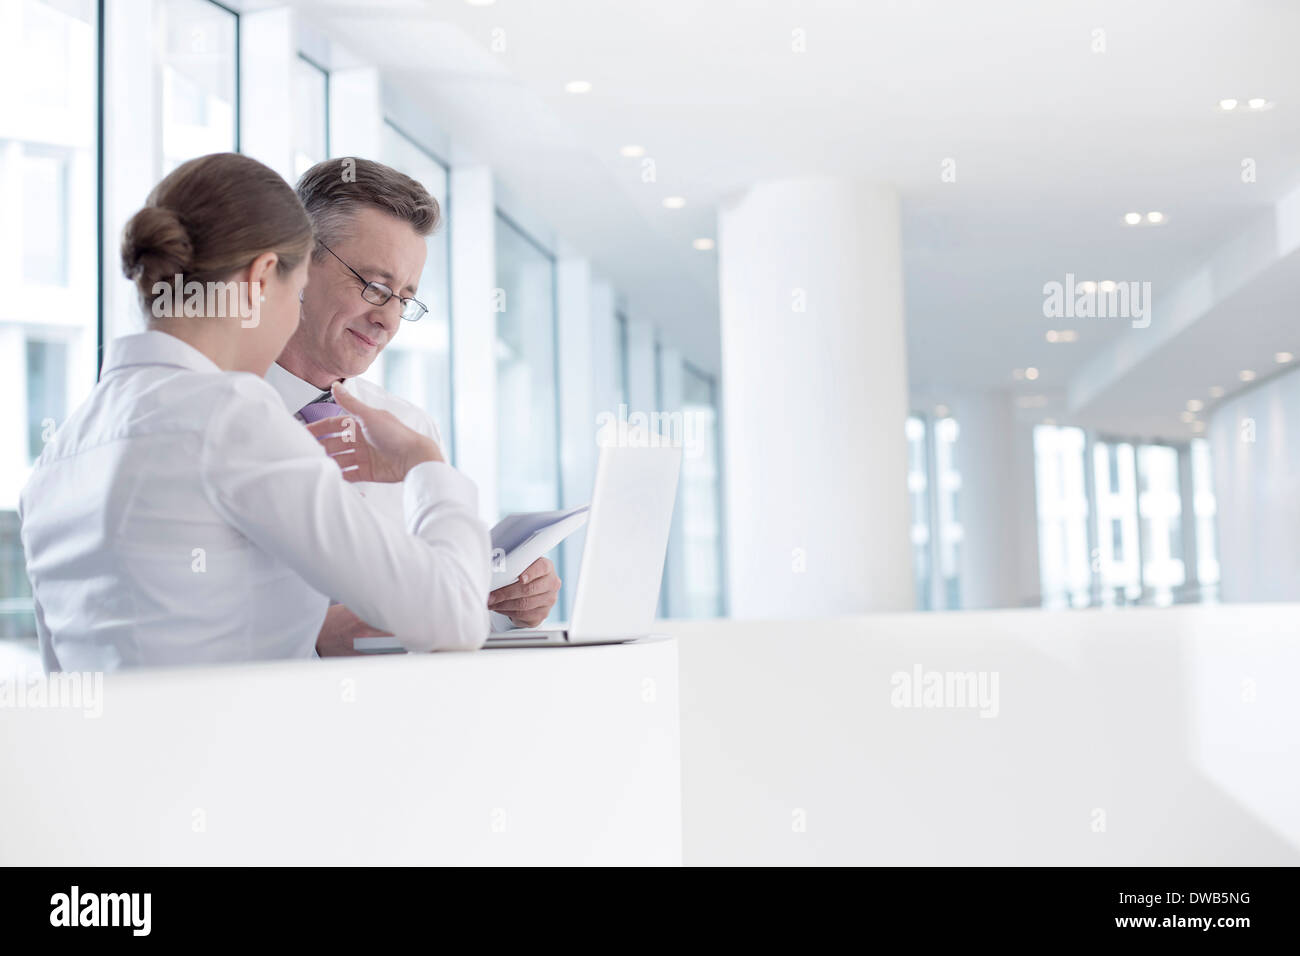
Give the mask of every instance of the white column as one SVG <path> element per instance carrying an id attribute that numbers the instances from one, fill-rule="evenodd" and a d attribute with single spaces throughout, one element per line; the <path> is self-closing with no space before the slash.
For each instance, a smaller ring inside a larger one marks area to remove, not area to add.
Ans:
<path id="1" fill-rule="evenodd" d="M 657 409 L 657 397 L 655 351 L 655 329 L 650 323 L 629 317 L 628 326 L 628 360 L 627 364 L 629 413 L 640 412 L 648 415 Z"/>
<path id="2" fill-rule="evenodd" d="M 376 67 L 333 70 L 330 75 L 329 117 L 330 129 L 330 149 L 333 157 L 350 157 L 377 160 L 380 155 L 383 108 L 380 74 Z"/>
<path id="3" fill-rule="evenodd" d="M 615 301 L 613 290 L 607 282 L 597 281 L 592 284 L 591 295 L 591 338 L 593 399 L 596 412 L 608 411 L 617 416 L 619 403 L 618 372 L 621 361 L 617 324 Z"/>
<path id="4" fill-rule="evenodd" d="M 293 119 L 293 62 L 296 57 L 292 12 L 286 6 L 242 14 L 240 18 L 240 148 L 242 153 L 258 160 L 275 170 L 289 182 L 294 184 Z"/>
<path id="5" fill-rule="evenodd" d="M 105 345 L 118 336 L 143 331 L 144 321 L 135 287 L 121 274 L 120 251 L 122 230 L 131 216 L 142 207 L 149 192 L 161 177 L 161 119 L 159 110 L 159 71 L 154 43 L 155 21 L 153 0 L 126 0 L 105 5 L 106 48 L 109 52 L 105 62 L 105 88 L 104 273 Z"/>
<path id="6" fill-rule="evenodd" d="M 496 285 L 494 192 L 491 170 L 484 166 L 453 166 L 449 179 L 450 213 L 455 222 L 449 229 L 451 282 L 451 347 L 456 466 L 477 484 L 481 518 L 493 523 L 497 516 L 497 437 L 495 333 L 496 315 L 493 310 L 493 291 Z"/>
<path id="7" fill-rule="evenodd" d="M 560 259 L 556 264 L 556 294 L 558 337 L 558 390 L 560 435 L 559 439 L 562 494 L 561 507 L 566 508 L 590 502 L 593 489 L 596 460 L 596 414 L 594 368 L 597 360 L 593 347 L 592 281 L 589 260 L 574 257 Z M 561 575 L 572 585 L 576 585 L 578 568 L 585 538 L 584 531 L 579 531 L 564 542 L 560 552 Z M 574 591 L 572 586 L 562 587 L 563 616 L 567 618 Z"/>
<path id="8" fill-rule="evenodd" d="M 759 184 L 719 214 L 721 316 L 727 493 L 728 569 L 733 617 L 798 617 L 910 609 L 913 603 L 904 430 L 907 395 L 898 201 L 892 190 L 849 181 L 825 180 Z"/>
<path id="9" fill-rule="evenodd" d="M 957 494 L 962 536 L 957 567 L 961 610 L 1021 607 L 1035 602 L 1040 591 L 1037 556 L 1037 527 L 1032 422 L 1019 420 L 1013 392 L 1006 389 L 976 390 L 945 388 L 912 392 L 914 410 L 931 411 L 939 404 L 947 406 L 960 431 L 955 444 L 955 465 L 962 484 Z"/>
<path id="10" fill-rule="evenodd" d="M 679 479 L 677 498 L 673 512 L 663 582 L 666 598 L 661 605 L 670 617 L 683 616 L 686 611 L 685 562 L 681 480 Z M 684 392 L 682 355 L 676 348 L 664 347 L 658 351 L 659 410 L 669 416 L 682 414 Z M 671 424 L 659 430 L 667 437 L 684 441 L 687 437 L 685 421 L 681 420 L 680 431 L 675 433 Z M 664 422 L 673 422 L 672 418 L 665 417 Z"/>

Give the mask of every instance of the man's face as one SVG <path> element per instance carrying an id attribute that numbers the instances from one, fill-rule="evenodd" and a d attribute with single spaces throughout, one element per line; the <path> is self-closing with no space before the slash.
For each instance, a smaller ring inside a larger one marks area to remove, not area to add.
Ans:
<path id="1" fill-rule="evenodd" d="M 333 243 L 321 259 L 312 259 L 301 311 L 301 321 L 285 353 L 292 352 L 301 371 L 330 380 L 353 377 L 365 372 L 402 325 L 400 296 L 415 297 L 427 252 L 425 240 L 407 223 L 373 207 L 362 207 L 354 216 L 344 238 Z M 345 266 L 344 262 L 367 280 L 383 283 L 398 293 L 380 307 L 362 298 L 364 283 Z"/>

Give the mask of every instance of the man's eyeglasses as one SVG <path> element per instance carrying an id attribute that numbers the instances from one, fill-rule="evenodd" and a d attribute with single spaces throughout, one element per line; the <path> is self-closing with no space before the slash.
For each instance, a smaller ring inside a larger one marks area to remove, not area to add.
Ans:
<path id="1" fill-rule="evenodd" d="M 415 323 L 427 313 L 427 306 L 413 298 L 401 296 L 385 284 L 367 280 L 321 241 L 320 245 L 324 248 L 360 280 L 364 285 L 361 295 L 364 300 L 376 306 L 383 306 L 396 295 L 401 305 L 401 319 Z"/>

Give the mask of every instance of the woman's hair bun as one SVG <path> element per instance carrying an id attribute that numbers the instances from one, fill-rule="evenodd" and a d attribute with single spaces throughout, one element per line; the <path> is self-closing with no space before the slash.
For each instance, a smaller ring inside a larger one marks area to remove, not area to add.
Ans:
<path id="1" fill-rule="evenodd" d="M 184 312 L 171 294 L 176 276 L 180 274 L 183 288 L 233 280 L 261 254 L 276 253 L 276 278 L 284 278 L 300 266 L 313 249 L 313 226 L 296 193 L 279 174 L 252 158 L 235 153 L 216 153 L 192 159 L 179 165 L 152 189 L 144 206 L 127 223 L 122 234 L 121 259 L 123 272 L 136 285 L 143 310 L 151 319 L 193 317 L 189 292 L 185 293 Z M 204 298 L 204 308 L 213 296 Z"/>
<path id="2" fill-rule="evenodd" d="M 123 273 L 136 284 L 142 296 L 149 296 L 154 285 L 160 281 L 170 282 L 175 274 L 185 274 L 190 267 L 194 250 L 188 231 L 175 213 L 167 208 L 148 204 L 140 210 L 128 221 L 123 233 L 121 253 Z"/>

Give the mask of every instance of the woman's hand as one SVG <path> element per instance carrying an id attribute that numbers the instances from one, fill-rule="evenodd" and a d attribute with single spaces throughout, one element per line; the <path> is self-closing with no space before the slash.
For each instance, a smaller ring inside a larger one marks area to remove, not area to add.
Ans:
<path id="1" fill-rule="evenodd" d="M 352 482 L 400 482 L 415 465 L 428 461 L 445 461 L 440 449 L 432 439 L 404 425 L 391 413 L 365 405 L 338 384 L 333 389 L 334 400 L 347 414 L 312 422 L 307 428 L 320 441 L 327 453 L 337 461 L 345 479 Z"/>

